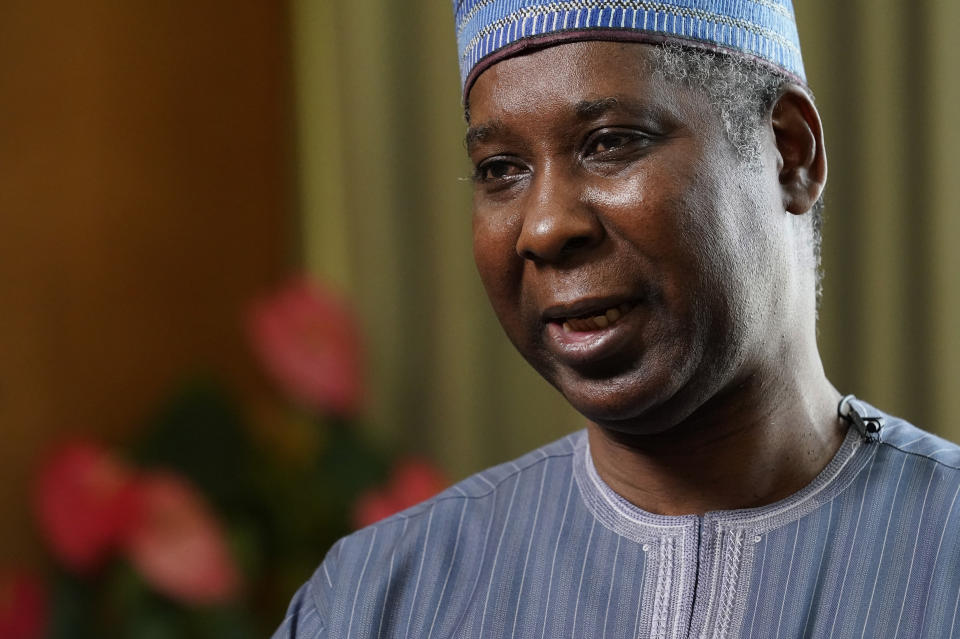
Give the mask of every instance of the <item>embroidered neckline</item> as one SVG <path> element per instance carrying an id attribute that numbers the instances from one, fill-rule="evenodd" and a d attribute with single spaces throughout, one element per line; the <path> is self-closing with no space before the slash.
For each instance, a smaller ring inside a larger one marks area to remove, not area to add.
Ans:
<path id="1" fill-rule="evenodd" d="M 866 446 L 854 429 L 849 429 L 838 451 L 824 469 L 807 485 L 796 493 L 769 505 L 745 509 L 710 511 L 702 517 L 695 515 L 668 516 L 648 512 L 634 505 L 615 492 L 599 475 L 593 462 L 586 431 L 581 431 L 574 445 L 573 469 L 576 482 L 586 505 L 599 522 L 616 533 L 640 543 L 680 534 L 686 529 L 699 526 L 700 522 L 734 528 L 748 529 L 754 534 L 761 534 L 797 520 L 834 497 L 851 483 L 859 471 L 875 453 L 877 446 Z"/>

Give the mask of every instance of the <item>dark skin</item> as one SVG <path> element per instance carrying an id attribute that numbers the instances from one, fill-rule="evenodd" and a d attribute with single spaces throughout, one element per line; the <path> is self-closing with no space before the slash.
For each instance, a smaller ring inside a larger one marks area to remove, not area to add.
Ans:
<path id="1" fill-rule="evenodd" d="M 587 418 L 591 451 L 598 473 L 617 493 L 645 510 L 671 516 L 772 504 L 805 486 L 824 468 L 841 444 L 845 432 L 835 413 L 840 395 L 825 377 L 815 341 L 815 282 L 808 217 L 826 182 L 826 163 L 820 119 L 808 96 L 798 87 L 788 86 L 762 123 L 760 163 L 746 164 L 729 142 L 718 116 L 702 92 L 668 81 L 652 71 L 648 44 L 578 41 L 503 60 L 482 73 L 469 92 L 468 152 L 476 170 L 473 225 L 475 258 L 482 281 L 501 324 L 519 352 Z"/>

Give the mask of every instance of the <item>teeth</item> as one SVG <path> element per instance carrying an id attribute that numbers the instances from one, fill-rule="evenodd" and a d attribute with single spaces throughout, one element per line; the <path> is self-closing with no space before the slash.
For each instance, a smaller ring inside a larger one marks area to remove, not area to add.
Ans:
<path id="1" fill-rule="evenodd" d="M 617 321 L 625 314 L 629 311 L 631 307 L 627 302 L 617 307 L 609 309 L 603 314 L 596 316 L 585 318 L 569 318 L 562 323 L 563 330 L 567 333 L 574 331 L 580 332 L 584 332 L 604 329 Z"/>

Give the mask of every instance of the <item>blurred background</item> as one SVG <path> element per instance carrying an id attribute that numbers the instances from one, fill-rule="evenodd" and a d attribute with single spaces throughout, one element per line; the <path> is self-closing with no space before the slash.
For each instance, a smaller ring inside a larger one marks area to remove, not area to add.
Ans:
<path id="1" fill-rule="evenodd" d="M 264 503 L 295 483 L 285 469 L 316 468 L 336 450 L 370 470 L 343 490 L 352 502 L 330 506 L 340 522 L 322 535 L 335 535 L 357 524 L 356 501 L 413 459 L 430 468 L 412 480 L 413 492 L 454 480 L 583 426 L 580 418 L 514 354 L 489 310 L 471 261 L 470 198 L 451 11 L 446 0 L 235 2 L 37 2 L 2 0 L 0 4 L 0 306 L 0 576 L 0 613 L 19 583 L 43 611 L 63 606 L 61 581 L 103 580 L 104 561 L 74 571 L 57 547 L 43 475 L 66 442 L 82 442 L 71 458 L 123 477 L 170 468 L 187 480 L 216 526 L 229 531 L 225 562 L 238 553 L 246 585 L 226 599 L 260 616 L 237 623 L 267 626 L 326 549 L 327 537 L 298 540 L 316 550 L 283 555 L 290 568 L 281 576 L 266 570 L 292 522 L 276 520 L 265 533 L 254 522 Z M 835 386 L 958 441 L 960 342 L 955 319 L 960 310 L 960 181 L 954 160 L 960 141 L 957 33 L 960 6 L 948 0 L 801 0 L 795 2 L 808 75 L 824 120 L 830 166 L 824 251 L 825 291 L 820 316 L 821 351 Z M 357 344 L 358 385 L 340 405 L 317 405 L 282 372 L 293 367 L 271 328 L 270 305 L 291 310 L 308 346 L 330 334 L 321 318 L 336 317 L 335 342 Z M 256 498 L 218 495 L 181 451 L 195 445 L 199 459 L 216 458 L 218 436 L 237 442 L 237 460 L 222 471 L 273 476 Z M 130 563 L 148 576 L 150 560 L 138 559 L 126 545 Z M 182 606 L 209 606 L 191 594 Z M 318 478 L 345 472 L 330 465 Z"/>

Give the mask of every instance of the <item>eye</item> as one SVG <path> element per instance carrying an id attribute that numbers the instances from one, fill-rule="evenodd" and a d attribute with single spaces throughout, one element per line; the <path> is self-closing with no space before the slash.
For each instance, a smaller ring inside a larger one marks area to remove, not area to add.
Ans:
<path id="1" fill-rule="evenodd" d="M 483 161 L 476 166 L 473 178 L 475 182 L 482 183 L 488 183 L 513 179 L 524 174 L 527 168 L 517 161 L 501 157 L 495 157 Z"/>
<path id="2" fill-rule="evenodd" d="M 649 141 L 649 137 L 640 132 L 624 129 L 603 129 L 596 132 L 587 139 L 583 152 L 584 157 L 588 158 L 596 156 L 614 155 L 620 152 L 627 152 L 641 147 Z"/>

